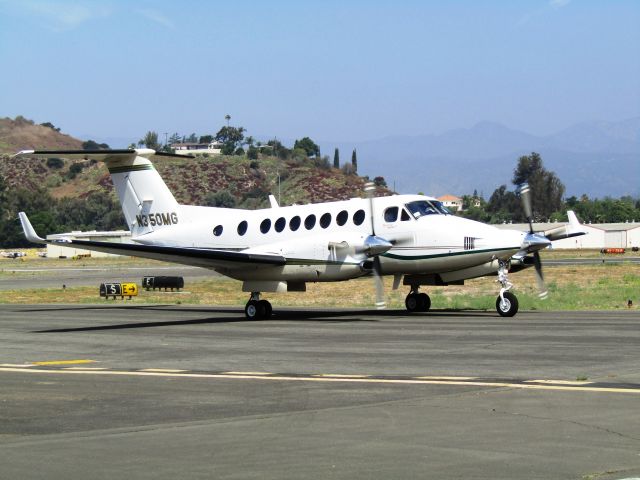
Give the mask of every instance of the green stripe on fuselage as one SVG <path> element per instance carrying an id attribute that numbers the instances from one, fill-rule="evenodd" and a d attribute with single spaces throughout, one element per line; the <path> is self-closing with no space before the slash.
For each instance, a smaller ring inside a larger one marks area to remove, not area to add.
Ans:
<path id="1" fill-rule="evenodd" d="M 143 164 L 141 165 L 131 165 L 119 167 L 112 167 L 108 169 L 111 174 L 122 173 L 126 173 L 134 171 L 154 170 L 153 165 L 149 164 Z"/>
<path id="2" fill-rule="evenodd" d="M 514 250 L 518 250 L 519 247 L 514 247 L 512 248 L 486 249 L 482 250 L 472 250 L 437 254 L 425 255 L 418 255 L 414 256 L 408 255 L 400 255 L 392 253 L 387 252 L 381 255 L 381 256 L 392 259 L 408 261 L 415 260 L 421 260 L 454 256 L 466 255 L 483 253 L 505 251 Z"/>

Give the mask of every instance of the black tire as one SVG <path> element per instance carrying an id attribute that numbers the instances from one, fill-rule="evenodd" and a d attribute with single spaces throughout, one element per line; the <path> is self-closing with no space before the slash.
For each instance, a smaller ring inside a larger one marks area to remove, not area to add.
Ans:
<path id="1" fill-rule="evenodd" d="M 264 308 L 264 312 L 265 312 L 262 318 L 267 319 L 271 318 L 272 312 L 272 307 L 270 303 L 266 300 L 261 300 L 257 303 L 259 304 L 259 308 Z"/>
<path id="2" fill-rule="evenodd" d="M 509 292 L 505 292 L 503 295 L 505 301 L 503 305 L 501 301 L 501 297 L 499 295 L 496 301 L 496 309 L 500 316 L 505 317 L 513 317 L 518 311 L 518 302 L 517 297 L 513 294 Z"/>
<path id="3" fill-rule="evenodd" d="M 252 320 L 258 320 L 264 318 L 266 313 L 266 309 L 265 305 L 261 303 L 261 301 L 250 300 L 245 307 L 245 315 L 247 319 Z"/>
<path id="4" fill-rule="evenodd" d="M 419 299 L 417 294 L 411 293 L 409 294 L 408 294 L 405 300 L 405 305 L 408 312 L 413 312 L 418 311 L 419 305 L 420 304 Z"/>
<path id="5" fill-rule="evenodd" d="M 418 299 L 418 307 L 419 305 L 418 311 L 423 312 L 428 312 L 431 306 L 431 301 L 429 296 L 425 293 L 420 293 L 417 295 Z"/>

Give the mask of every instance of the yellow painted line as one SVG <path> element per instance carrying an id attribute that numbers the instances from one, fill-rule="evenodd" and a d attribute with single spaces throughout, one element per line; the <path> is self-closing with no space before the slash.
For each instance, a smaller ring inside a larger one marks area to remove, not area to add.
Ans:
<path id="1" fill-rule="evenodd" d="M 589 385 L 595 382 L 582 381 L 578 381 L 556 380 L 528 380 L 524 383 L 536 383 L 545 384 L 568 385 Z"/>
<path id="2" fill-rule="evenodd" d="M 250 375 L 248 376 L 263 376 L 272 375 L 272 373 L 266 372 L 255 372 L 247 371 L 249 372 L 237 371 L 230 371 L 226 372 L 221 372 L 225 375 L 242 376 Z"/>
<path id="3" fill-rule="evenodd" d="M 178 373 L 185 372 L 188 370 L 174 369 L 142 369 L 138 371 L 145 372 L 149 372 L 168 373 Z"/>
<path id="4" fill-rule="evenodd" d="M 79 359 L 75 360 L 55 360 L 51 361 L 31 362 L 35 365 L 39 366 L 60 365 L 67 365 L 82 364 L 95 363 L 95 360 L 88 360 Z"/>
<path id="5" fill-rule="evenodd" d="M 320 374 L 316 375 L 313 375 L 313 377 L 332 378 L 342 378 L 346 379 L 353 378 L 368 378 L 371 376 L 367 375 L 359 375 L 339 374 Z"/>
<path id="6" fill-rule="evenodd" d="M 438 380 L 455 381 L 459 380 L 460 381 L 465 381 L 474 380 L 478 377 L 463 377 L 443 376 L 421 376 L 417 377 L 413 377 L 420 380 Z"/>
<path id="7" fill-rule="evenodd" d="M 346 378 L 318 377 L 309 376 L 299 377 L 269 375 L 265 376 L 263 374 L 255 375 L 191 373 L 171 373 L 105 370 L 101 371 L 77 370 L 68 370 L 64 369 L 50 370 L 25 369 L 9 367 L 0 368 L 0 372 L 14 372 L 52 374 L 104 375 L 127 376 L 153 376 L 210 379 L 248 379 L 270 381 L 313 382 L 339 382 L 362 383 L 407 385 L 435 385 L 488 387 L 572 392 L 615 393 L 640 394 L 640 388 L 600 387 L 576 386 L 544 384 L 535 384 L 499 382 L 464 381 L 396 379 L 356 378 L 350 377 Z"/>
<path id="8" fill-rule="evenodd" d="M 32 364 L 0 364 L 0 367 L 4 367 L 23 368 L 29 368 L 35 366 Z"/>

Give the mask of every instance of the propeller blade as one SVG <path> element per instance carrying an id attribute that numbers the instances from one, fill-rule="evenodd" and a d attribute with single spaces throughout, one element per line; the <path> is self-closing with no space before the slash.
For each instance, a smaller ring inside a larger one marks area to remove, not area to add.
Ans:
<path id="1" fill-rule="evenodd" d="M 384 288 L 381 270 L 381 262 L 378 256 L 394 246 L 389 242 L 383 239 L 376 237 L 375 232 L 375 220 L 374 200 L 375 186 L 373 182 L 367 182 L 364 187 L 365 194 L 369 201 L 369 213 L 371 224 L 371 234 L 365 242 L 369 251 L 368 254 L 373 256 L 373 275 L 376 292 L 376 299 L 375 303 L 376 309 L 382 309 L 386 308 L 386 303 L 384 297 Z"/>
<path id="2" fill-rule="evenodd" d="M 546 299 L 548 295 L 548 292 L 545 285 L 543 272 L 542 269 L 542 265 L 540 255 L 538 251 L 533 253 L 534 259 L 534 265 L 536 273 L 536 278 L 539 292 L 538 296 L 542 299 Z"/>
<path id="3" fill-rule="evenodd" d="M 375 237 L 374 216 L 374 203 L 373 201 L 375 189 L 375 185 L 371 182 L 367 182 L 364 187 L 365 194 L 369 201 L 369 213 L 371 224 L 371 235 Z"/>
<path id="4" fill-rule="evenodd" d="M 530 192 L 530 188 L 528 184 L 523 184 L 520 188 L 520 195 L 524 211 L 528 221 L 530 228 L 530 233 L 533 233 L 533 224 L 531 203 Z"/>
<path id="5" fill-rule="evenodd" d="M 376 291 L 376 301 L 375 303 L 376 309 L 385 309 L 386 305 L 384 293 L 384 288 L 383 279 L 381 273 L 381 266 L 380 261 L 377 255 L 373 260 L 373 266 L 374 280 Z"/>

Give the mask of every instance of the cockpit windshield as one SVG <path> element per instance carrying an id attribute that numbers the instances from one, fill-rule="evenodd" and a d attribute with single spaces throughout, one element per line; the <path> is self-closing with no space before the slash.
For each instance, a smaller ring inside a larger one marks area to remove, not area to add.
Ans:
<path id="1" fill-rule="evenodd" d="M 429 215 L 447 215 L 452 214 L 447 208 L 443 206 L 441 202 L 434 200 L 418 200 L 406 204 L 407 208 L 413 216 L 417 219 L 422 216 Z"/>

